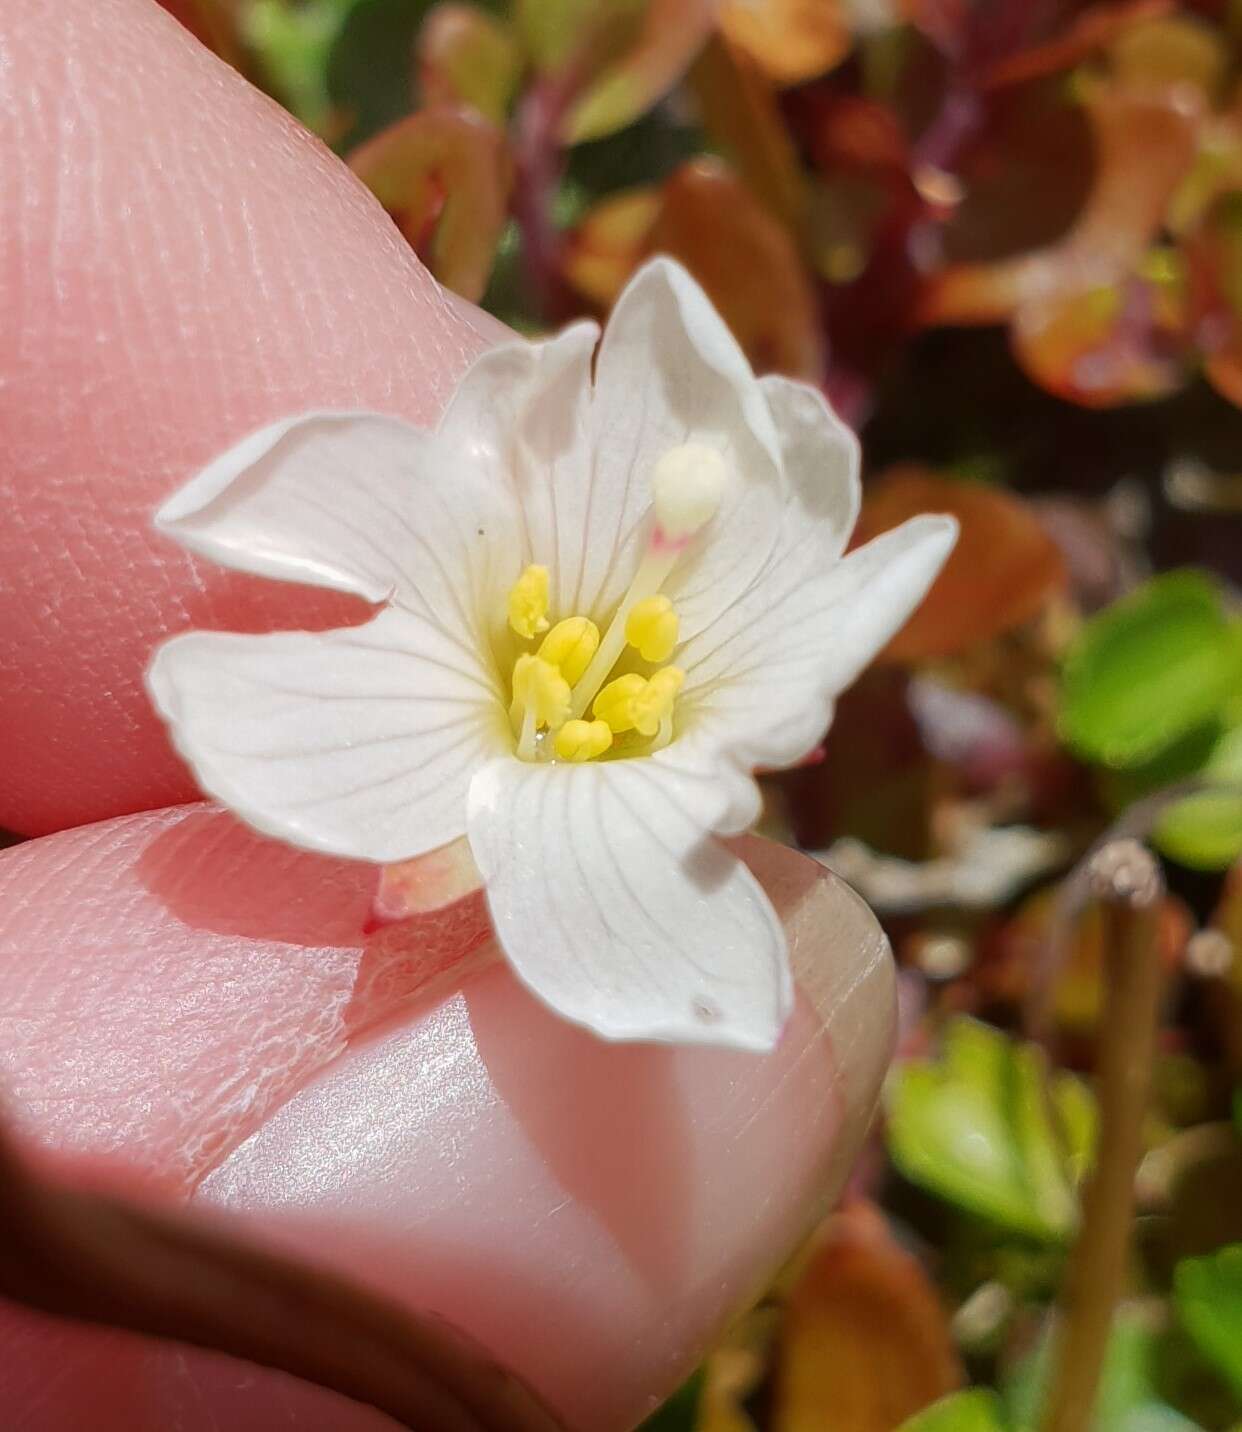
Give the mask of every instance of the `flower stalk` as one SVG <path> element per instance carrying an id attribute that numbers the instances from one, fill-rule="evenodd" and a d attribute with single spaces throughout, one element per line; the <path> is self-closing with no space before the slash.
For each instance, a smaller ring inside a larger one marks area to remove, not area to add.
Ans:
<path id="1" fill-rule="evenodd" d="M 1158 939 L 1164 884 L 1159 865 L 1148 849 L 1134 840 L 1114 840 L 1101 847 L 1089 862 L 1087 873 L 1092 894 L 1101 904 L 1104 919 L 1105 979 L 1110 995 L 1108 1017 L 1101 1021 L 1098 1051 L 1099 1142 L 1095 1167 L 1084 1192 L 1081 1226 L 1070 1257 L 1054 1341 L 1053 1371 L 1042 1432 L 1086 1432 L 1090 1429 L 1116 1308 L 1124 1293 L 1132 1238 L 1135 1177 L 1143 1149 L 1143 1127 L 1148 1106 L 1163 983 Z"/>

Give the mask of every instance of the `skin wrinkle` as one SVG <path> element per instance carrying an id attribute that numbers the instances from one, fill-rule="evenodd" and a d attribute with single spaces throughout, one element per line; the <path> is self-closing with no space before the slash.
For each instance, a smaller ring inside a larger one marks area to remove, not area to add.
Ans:
<path id="1" fill-rule="evenodd" d="M 195 1150 L 213 1145 L 226 1138 L 246 1108 L 255 1109 L 256 1070 L 261 1072 L 273 1062 L 263 1051 L 281 1048 L 281 1036 L 275 1026 L 252 1025 L 249 1032 L 254 1058 L 240 1067 L 227 1060 L 206 1095 L 208 1107 L 214 1101 L 221 1125 L 213 1132 L 182 1143 L 183 1154 L 173 1156 L 174 1166 L 179 1158 L 183 1167 L 195 1157 Z M 45 867 L 52 882 L 81 881 L 88 890 L 94 887 L 102 867 L 109 866 L 116 842 L 106 837 L 101 842 L 88 838 L 95 833 L 88 831 L 86 841 L 76 838 L 61 844 L 67 855 Z M 78 918 L 80 930 L 91 930 L 91 944 L 81 958 L 91 960 L 91 949 L 102 950 L 126 940 L 128 930 L 141 929 L 147 916 L 136 908 L 136 894 L 121 901 L 108 900 L 113 917 L 100 926 L 97 910 L 85 909 Z M 19 871 L 35 862 L 36 847 L 21 847 L 6 855 L 6 863 L 0 866 L 0 876 L 9 876 L 4 886 L 6 907 L 11 906 L 15 897 L 22 910 L 30 898 L 28 879 L 12 874 L 15 863 Z M 124 980 L 101 987 L 100 980 L 107 972 L 93 970 L 90 979 L 93 988 L 112 990 L 104 1004 L 96 1006 L 94 1019 L 114 1020 L 126 1004 Z M 339 984 L 333 1000 L 325 1001 L 321 995 L 310 1007 L 317 1009 L 315 1021 L 308 1025 L 308 1037 L 314 1042 L 314 1030 L 335 1011 L 342 1012 L 349 993 L 349 983 Z M 230 822 L 223 822 L 223 828 L 209 828 L 209 841 L 199 849 L 200 858 L 210 865 L 227 831 L 232 831 L 235 845 L 237 828 Z M 140 818 L 140 827 L 156 834 L 176 827 L 183 818 L 183 812 L 168 812 L 161 818 Z M 145 941 L 141 937 L 128 958 L 136 968 L 142 965 Z M 135 1084 L 123 1078 L 120 1092 L 128 1085 L 144 1105 L 146 1100 L 141 1079 Z M 68 1089 L 83 1076 L 71 1063 L 63 1069 L 62 1077 L 69 1080 Z M 127 1123 L 110 1146 L 121 1150 L 133 1126 Z M 197 1110 L 186 1110 L 187 1116 L 202 1120 L 204 1091 L 200 1091 Z M 44 1106 L 46 1094 L 57 1094 L 55 1085 L 50 1089 L 40 1088 L 37 1106 Z M 22 964 L 26 958 L 13 944 L 9 958 Z M 185 1070 L 192 1070 L 198 1059 L 193 1055 L 182 1061 Z M 39 1026 L 51 1029 L 48 1020 L 54 1011 L 45 1011 Z M 60 1044 L 74 1037 L 71 1029 L 57 1037 Z M 288 977 L 277 967 L 272 972 L 280 982 Z M 281 853 L 277 861 L 287 867 L 291 862 Z M 219 869 L 227 883 L 229 863 Z M 24 1083 L 20 1080 L 12 1091 L 21 1094 Z M 33 908 L 39 910 L 42 898 L 40 893 Z M 109 1063 L 116 1064 L 115 1057 L 109 1054 Z M 11 1045 L 6 1057 L 14 1057 Z M 156 958 L 168 958 L 161 951 Z"/>

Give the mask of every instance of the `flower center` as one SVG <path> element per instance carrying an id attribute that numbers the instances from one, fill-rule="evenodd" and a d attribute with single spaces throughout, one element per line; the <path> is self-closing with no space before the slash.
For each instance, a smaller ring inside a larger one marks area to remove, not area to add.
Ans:
<path id="1" fill-rule="evenodd" d="M 725 461 L 716 449 L 694 442 L 669 449 L 655 465 L 651 477 L 655 523 L 633 580 L 602 634 L 594 621 L 580 614 L 549 622 L 549 573 L 545 566 L 529 565 L 508 594 L 508 624 L 518 636 L 529 642 L 542 637 L 537 649 L 520 654 L 513 665 L 510 716 L 520 760 L 586 761 L 605 755 L 646 755 L 660 749 L 672 739 L 674 703 L 685 676 L 675 665 L 666 665 L 679 643 L 679 618 L 671 599 L 660 590 L 688 545 L 718 510 L 726 477 Z M 614 671 L 636 659 L 655 669 L 645 675 L 637 670 Z"/>

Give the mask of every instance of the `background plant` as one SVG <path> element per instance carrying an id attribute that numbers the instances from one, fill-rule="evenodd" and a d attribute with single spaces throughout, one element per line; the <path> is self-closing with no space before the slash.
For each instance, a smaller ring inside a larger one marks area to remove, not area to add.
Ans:
<path id="1" fill-rule="evenodd" d="M 713 297 L 755 365 L 818 383 L 862 434 L 868 469 L 859 541 L 922 510 L 954 510 L 964 525 L 961 545 L 926 605 L 842 704 L 818 763 L 768 779 L 768 831 L 816 852 L 861 888 L 886 920 L 902 969 L 902 1045 L 882 1123 L 860 1165 L 850 1198 L 656 1421 L 665 1427 L 815 1429 L 993 1432 L 1041 1425 L 1054 1355 L 1050 1317 L 1081 1222 L 1080 1185 L 1095 1156 L 1100 1118 L 1093 1081 L 1117 992 L 1112 926 L 1066 873 L 1112 824 L 1156 842 L 1169 884 L 1150 921 L 1165 992 L 1137 1181 L 1135 1234 L 1093 1424 L 1103 1432 L 1231 1428 L 1242 1419 L 1242 639 L 1237 600 L 1242 491 L 1242 11 L 1228 3 L 911 0 L 441 0 L 167 0 L 169 8 L 345 155 L 440 281 L 524 332 L 541 332 L 581 313 L 603 314 L 637 263 L 656 250 L 681 258 Z"/>

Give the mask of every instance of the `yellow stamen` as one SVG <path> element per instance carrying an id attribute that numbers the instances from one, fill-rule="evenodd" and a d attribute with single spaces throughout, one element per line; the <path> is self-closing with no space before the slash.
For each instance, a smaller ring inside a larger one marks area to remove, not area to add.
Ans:
<path id="1" fill-rule="evenodd" d="M 626 620 L 625 633 L 627 642 L 638 650 L 644 660 L 654 663 L 666 661 L 676 647 L 679 631 L 678 618 L 670 598 L 661 593 L 640 601 L 630 612 Z"/>
<path id="2" fill-rule="evenodd" d="M 647 679 L 636 673 L 629 673 L 613 680 L 603 687 L 595 698 L 593 710 L 596 719 L 605 722 L 615 735 L 634 728 L 633 706 L 636 699 L 642 695 L 648 685 Z"/>
<path id="3" fill-rule="evenodd" d="M 548 629 L 547 613 L 549 605 L 549 576 L 547 568 L 539 565 L 528 565 L 510 591 L 508 598 L 508 621 L 513 630 L 522 637 L 531 638 Z"/>
<path id="4" fill-rule="evenodd" d="M 670 718 L 676 696 L 684 681 L 684 672 L 676 667 L 668 666 L 654 673 L 641 692 L 635 693 L 630 702 L 630 714 L 633 725 L 643 736 L 656 737 L 664 720 Z"/>
<path id="5" fill-rule="evenodd" d="M 643 601 L 657 594 L 691 539 L 715 516 L 723 497 L 729 472 L 721 452 L 704 444 L 688 443 L 669 450 L 655 463 L 652 474 L 654 521 L 648 546 L 629 589 L 618 606 L 594 656 L 581 678 L 573 685 L 572 716 L 582 717 L 614 666 L 625 645 L 629 616 Z"/>
<path id="6" fill-rule="evenodd" d="M 568 721 L 557 731 L 554 744 L 557 757 L 562 760 L 573 762 L 582 762 L 590 760 L 606 752 L 612 744 L 613 734 L 607 723 L 598 719 L 590 722 L 580 719 L 573 719 Z"/>
<path id="7" fill-rule="evenodd" d="M 570 686 L 555 665 L 537 656 L 528 653 L 518 657 L 513 670 L 513 694 L 515 707 L 532 714 L 536 728 L 548 727 L 554 729 L 562 725 L 569 716 Z"/>
<path id="8" fill-rule="evenodd" d="M 578 616 L 561 620 L 545 636 L 538 650 L 538 656 L 557 667 L 566 681 L 572 685 L 580 679 L 600 645 L 600 633 L 595 623 L 587 618 Z"/>
<path id="9" fill-rule="evenodd" d="M 596 719 L 605 722 L 614 734 L 634 729 L 647 738 L 657 736 L 663 723 L 670 720 L 675 698 L 684 681 L 684 673 L 677 667 L 665 667 L 647 679 L 635 673 L 628 673 L 609 682 L 595 699 L 594 712 Z"/>

